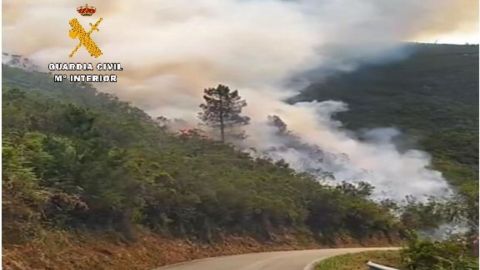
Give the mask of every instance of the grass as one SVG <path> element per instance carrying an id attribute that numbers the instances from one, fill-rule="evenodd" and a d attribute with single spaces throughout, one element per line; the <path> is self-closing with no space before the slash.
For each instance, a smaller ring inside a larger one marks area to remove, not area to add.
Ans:
<path id="1" fill-rule="evenodd" d="M 399 251 L 366 251 L 368 252 L 355 253 L 351 253 L 343 255 L 333 257 L 320 262 L 316 267 L 315 270 L 367 270 L 368 268 L 366 264 L 368 260 L 369 261 L 387 266 L 394 267 L 398 267 L 400 264 L 400 256 Z"/>

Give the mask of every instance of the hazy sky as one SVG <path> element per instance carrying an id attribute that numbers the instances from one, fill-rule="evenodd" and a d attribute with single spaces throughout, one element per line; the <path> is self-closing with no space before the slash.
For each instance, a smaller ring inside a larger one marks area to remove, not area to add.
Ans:
<path id="1" fill-rule="evenodd" d="M 474 44 L 480 44 L 480 37 L 479 33 L 475 29 L 471 30 L 466 29 L 462 30 L 433 35 L 426 37 L 418 37 L 415 41 L 430 43 L 437 43 L 458 44 L 467 44 L 465 43 Z"/>
<path id="2" fill-rule="evenodd" d="M 331 119 L 332 114 L 348 107 L 340 102 L 329 101 L 304 104 L 286 104 L 283 99 L 296 93 L 286 83 L 296 74 L 315 68 L 335 70 L 352 70 L 365 60 L 383 58 L 398 54 L 401 41 L 478 42 L 476 35 L 478 18 L 477 0 L 241 0 L 106 0 L 86 1 L 98 9 L 93 17 L 82 17 L 77 14 L 76 7 L 85 4 L 85 0 L 3 0 L 3 51 L 26 55 L 44 68 L 51 62 L 121 62 L 125 69 L 119 76 L 119 84 L 98 85 L 100 90 L 111 92 L 156 116 L 161 115 L 171 118 L 183 118 L 194 126 L 203 89 L 222 83 L 239 90 L 248 103 L 244 113 L 252 117 L 252 123 L 247 128 L 248 144 L 260 150 L 279 141 L 266 123 L 267 116 L 273 114 L 280 116 L 303 141 L 313 144 L 332 154 L 332 161 L 319 164 L 342 179 L 368 179 L 379 189 L 375 192 L 399 199 L 410 193 L 418 196 L 444 194 L 449 188 L 440 173 L 429 169 L 430 159 L 427 154 L 417 151 L 399 152 L 390 141 L 388 133 L 377 129 L 378 137 L 386 137 L 377 143 L 357 141 L 341 128 L 341 124 Z M 98 59 L 92 59 L 82 47 L 74 58 L 68 59 L 69 54 L 78 42 L 68 37 L 70 18 L 78 18 L 84 27 L 100 18 L 104 19 L 92 37 L 105 54 Z M 297 162 L 305 155 L 292 148 L 280 155 L 299 169 L 303 166 Z"/>
<path id="3" fill-rule="evenodd" d="M 237 88 L 252 89 L 252 96 L 264 93 L 280 99 L 292 94 L 291 90 L 282 86 L 291 76 L 309 69 L 318 67 L 336 70 L 351 70 L 367 59 L 394 56 L 401 41 L 414 41 L 448 43 L 478 42 L 478 0 L 193 0 L 96 0 L 87 2 L 97 8 L 97 13 L 91 17 L 82 17 L 76 11 L 77 7 L 85 4 L 86 0 L 3 0 L 3 51 L 28 56 L 44 69 L 51 62 L 121 62 L 126 70 L 120 75 L 119 84 L 108 84 L 100 86 L 100 90 L 112 92 L 155 115 L 160 114 L 172 117 L 195 118 L 191 108 L 195 108 L 203 88 L 223 82 Z M 78 42 L 68 37 L 70 18 L 78 18 L 85 27 L 103 17 L 99 32 L 93 32 L 92 37 L 105 54 L 98 59 L 92 59 L 83 47 L 73 58 L 67 57 Z"/>
<path id="4" fill-rule="evenodd" d="M 77 7 L 85 4 L 86 0 L 4 0 L 3 5 L 3 51 L 27 56 L 44 68 L 51 62 L 88 62 L 104 61 L 121 62 L 125 68 L 118 85 L 109 84 L 99 87 L 104 91 L 109 91 L 154 114 L 192 118 L 191 108 L 196 107 L 203 88 L 222 82 L 238 88 L 254 89 L 255 95 L 262 91 L 279 98 L 293 94 L 282 85 L 293 74 L 317 67 L 328 68 L 334 70 L 350 70 L 366 59 L 384 57 L 395 54 L 400 41 L 417 41 L 447 43 L 478 43 L 478 1 L 474 0 L 272 0 L 100 0 L 86 1 L 97 8 L 97 13 L 91 17 L 82 17 L 76 11 Z M 100 59 L 92 59 L 82 47 L 71 60 L 68 56 L 78 42 L 68 37 L 69 26 L 68 21 L 72 18 L 78 18 L 85 27 L 100 17 L 104 19 L 92 36 L 104 53 Z"/>

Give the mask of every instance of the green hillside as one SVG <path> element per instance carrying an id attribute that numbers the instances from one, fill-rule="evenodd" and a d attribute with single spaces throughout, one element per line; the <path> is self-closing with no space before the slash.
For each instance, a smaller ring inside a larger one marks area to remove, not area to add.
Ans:
<path id="1" fill-rule="evenodd" d="M 98 92 L 90 86 L 53 83 L 48 74 L 33 73 L 3 66 L 3 194 L 4 246 L 26 243 L 39 236 L 42 230 L 113 230 L 122 233 L 127 240 L 134 240 L 136 229 L 140 226 L 160 234 L 214 241 L 219 235 L 232 234 L 248 235 L 268 240 L 273 233 L 285 230 L 300 231 L 315 235 L 321 241 L 330 242 L 345 236 L 358 239 L 398 232 L 400 222 L 392 216 L 387 208 L 367 199 L 368 192 L 354 192 L 353 186 L 331 187 L 323 186 L 307 175 L 297 173 L 283 163 L 275 164 L 268 160 L 253 158 L 236 150 L 231 146 L 212 141 L 192 133 L 184 135 L 170 134 L 141 110 L 119 101 L 114 96 Z"/>
<path id="2" fill-rule="evenodd" d="M 313 83 L 292 101 L 327 100 L 331 99 L 344 101 L 349 105 L 350 111 L 340 113 L 336 116 L 347 128 L 359 131 L 364 128 L 385 127 L 396 127 L 406 133 L 404 137 L 409 139 L 407 146 L 423 149 L 432 154 L 434 158 L 434 167 L 442 172 L 449 180 L 474 201 L 478 199 L 478 81 L 478 45 L 443 45 L 413 44 L 409 47 L 414 51 L 411 56 L 399 61 L 365 66 L 353 72 L 338 74 L 320 82 Z"/>

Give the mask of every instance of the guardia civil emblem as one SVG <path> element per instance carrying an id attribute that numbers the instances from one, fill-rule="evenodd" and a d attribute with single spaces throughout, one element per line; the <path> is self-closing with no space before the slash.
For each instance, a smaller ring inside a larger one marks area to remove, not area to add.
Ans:
<path id="1" fill-rule="evenodd" d="M 100 24 L 103 18 L 98 19 L 95 24 L 89 23 L 90 28 L 87 32 L 84 28 L 76 18 L 74 18 L 69 21 L 71 28 L 69 32 L 69 36 L 73 39 L 78 40 L 78 44 L 68 56 L 73 57 L 78 50 L 83 47 L 88 51 L 91 56 L 97 58 L 103 54 L 101 50 L 92 38 L 91 35 L 93 31 L 99 31 L 98 25 Z M 92 6 L 88 6 L 87 3 L 85 6 L 81 6 L 77 8 L 77 12 L 81 15 L 90 17 L 96 12 L 96 8 Z"/>

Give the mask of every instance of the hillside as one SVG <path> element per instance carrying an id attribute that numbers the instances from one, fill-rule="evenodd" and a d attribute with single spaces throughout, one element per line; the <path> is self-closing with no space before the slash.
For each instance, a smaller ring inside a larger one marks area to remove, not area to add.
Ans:
<path id="1" fill-rule="evenodd" d="M 119 100 L 113 95 L 102 93 L 87 84 L 54 83 L 49 74 L 30 71 L 3 65 L 3 245 L 5 269 L 30 269 L 36 267 L 55 269 L 94 269 L 100 267 L 119 269 L 148 269 L 154 266 L 208 256 L 267 250 L 291 249 L 311 247 L 380 244 L 398 240 L 405 235 L 406 229 L 435 229 L 442 222 L 444 214 L 463 215 L 472 220 L 478 219 L 477 188 L 477 124 L 478 82 L 470 67 L 477 58 L 476 47 L 425 46 L 419 47 L 412 56 L 399 62 L 368 66 L 352 73 L 340 74 L 310 86 L 297 100 L 326 99 L 343 100 L 350 105 L 351 111 L 337 115 L 351 130 L 382 126 L 395 126 L 406 133 L 398 141 L 401 146 L 422 148 L 434 155 L 434 164 L 469 198 L 467 207 L 463 207 L 463 201 L 453 201 L 446 205 L 411 203 L 402 208 L 388 201 L 377 203 L 370 200 L 371 186 L 343 183 L 337 186 L 325 186 L 309 175 L 292 170 L 286 163 L 254 158 L 230 145 L 211 140 L 195 130 L 178 134 L 172 133 L 140 109 Z M 391 213 L 401 211 L 400 217 Z M 454 89 L 464 89 L 460 94 Z"/>
<path id="2" fill-rule="evenodd" d="M 369 187 L 346 185 L 335 187 L 321 185 L 308 175 L 295 172 L 284 163 L 273 163 L 269 160 L 253 158 L 229 145 L 209 140 L 193 132 L 179 135 L 167 132 L 144 112 L 110 95 L 99 92 L 89 85 L 53 83 L 49 75 L 3 66 L 3 229 L 4 269 L 17 269 L 39 267 L 54 269 L 73 269 L 94 267 L 100 261 L 106 265 L 121 265 L 126 269 L 132 269 L 136 259 L 143 261 L 134 268 L 147 267 L 195 257 L 267 249 L 290 248 L 315 244 L 332 245 L 346 243 L 368 243 L 374 240 L 396 239 L 402 227 L 400 221 L 391 214 L 388 207 L 368 200 Z M 159 241 L 173 244 L 162 249 L 166 253 L 178 243 L 182 243 L 182 247 L 175 247 L 184 257 L 160 255 L 145 251 L 145 247 Z M 224 240 L 240 237 L 243 247 L 237 248 L 219 249 Z M 86 261 L 80 267 L 77 263 L 80 254 Z M 61 262 L 56 259 L 59 249 L 64 255 Z M 109 234 L 117 235 L 119 240 L 110 239 Z M 131 256 L 129 260 L 122 259 L 118 256 Z M 283 240 L 289 235 L 295 240 Z M 202 245 L 211 245 L 202 249 L 198 249 Z"/>
<path id="3" fill-rule="evenodd" d="M 368 65 L 349 73 L 341 73 L 320 81 L 315 81 L 290 102 L 333 99 L 346 102 L 351 110 L 335 115 L 347 128 L 361 132 L 363 128 L 386 127 L 396 127 L 406 134 L 398 140 L 400 147 L 413 147 L 423 149 L 434 156 L 434 167 L 443 172 L 450 182 L 459 188 L 461 192 L 471 198 L 472 204 L 478 205 L 478 132 L 478 45 L 454 45 L 410 44 L 412 54 L 402 60 L 386 63 Z"/>

